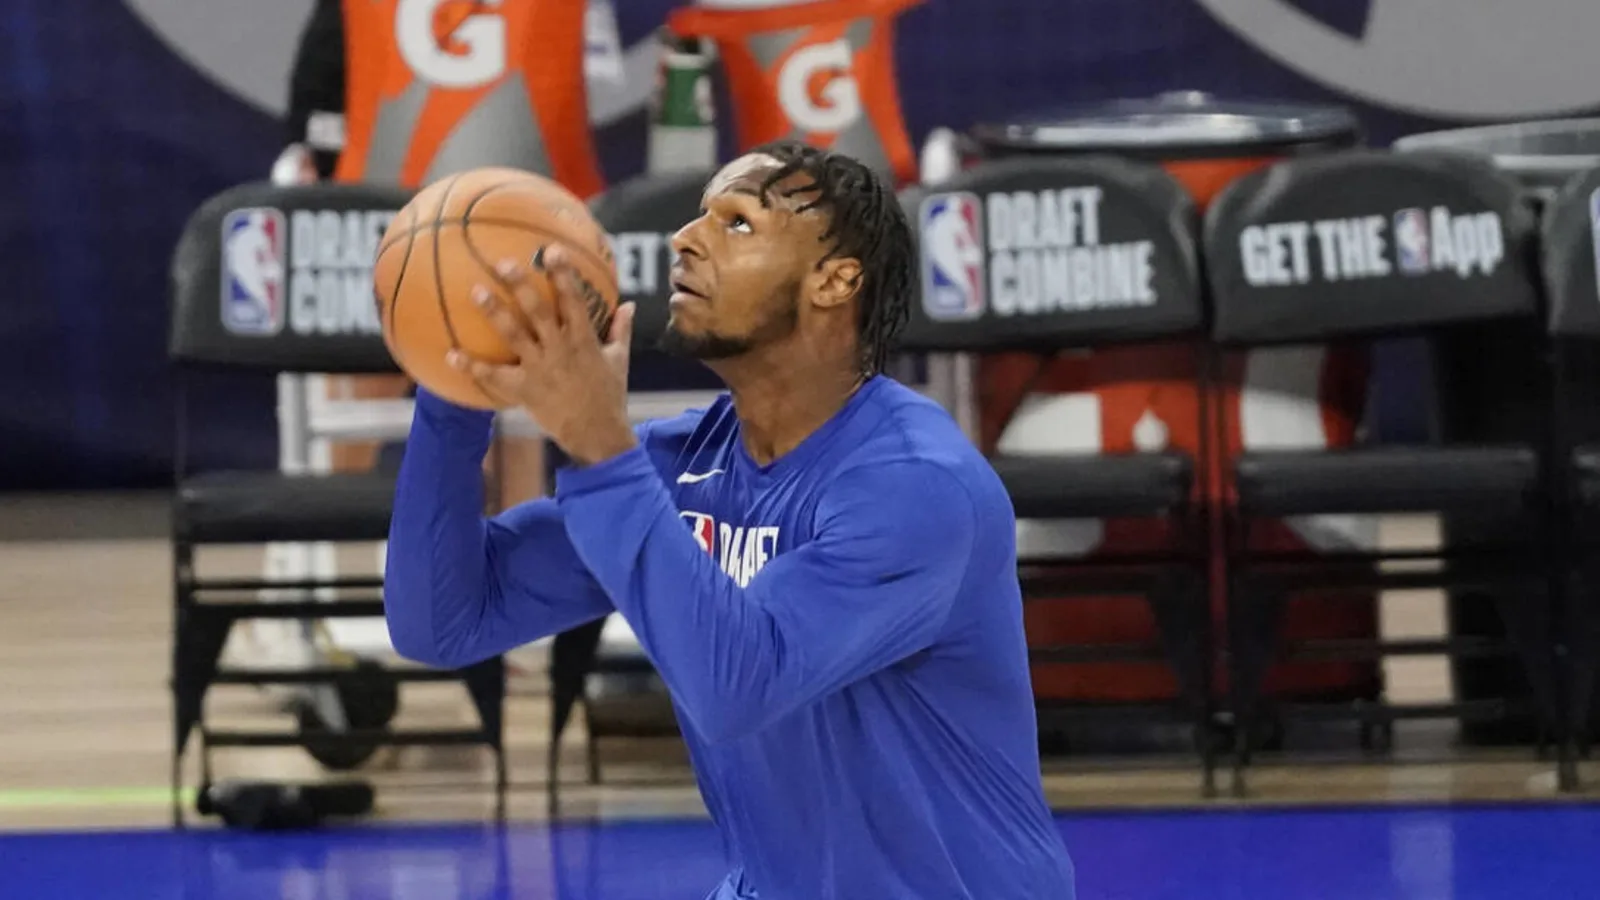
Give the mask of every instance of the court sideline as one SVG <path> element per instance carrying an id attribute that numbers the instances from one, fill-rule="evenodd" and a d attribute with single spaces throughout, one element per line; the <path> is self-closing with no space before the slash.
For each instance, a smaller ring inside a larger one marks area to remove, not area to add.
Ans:
<path id="1" fill-rule="evenodd" d="M 0 830 L 162 825 L 166 822 L 166 771 L 170 744 L 169 697 L 170 558 L 165 537 L 165 499 L 156 494 L 16 499 L 0 515 L 0 606 L 7 622 L 0 659 L 0 715 L 8 736 L 0 745 Z M 1505 800 L 1553 796 L 1548 769 L 1516 753 L 1504 761 L 1466 762 L 1443 766 L 1264 767 L 1253 778 L 1258 802 L 1347 802 L 1393 799 Z M 564 796 L 573 815 L 629 818 L 704 814 L 680 747 L 672 740 L 609 740 L 603 747 L 605 784 L 595 789 L 584 784 L 581 723 L 567 734 Z M 380 818 L 478 820 L 488 811 L 485 753 L 471 748 L 385 750 L 362 773 L 380 785 Z M 1095 766 L 1046 766 L 1050 800 L 1062 808 L 1187 805 L 1198 801 L 1193 765 L 1181 758 L 1136 772 Z M 545 815 L 544 766 L 548 713 L 543 695 L 543 654 L 538 648 L 518 652 L 508 713 L 513 819 L 540 819 Z M 320 768 L 299 750 L 231 750 L 218 755 L 220 774 L 252 772 L 266 777 L 317 778 Z M 282 726 L 272 697 L 247 688 L 216 688 L 209 710 L 220 724 Z M 459 687 L 422 685 L 405 689 L 402 720 L 419 725 L 460 721 L 467 713 Z M 1420 636 L 1443 628 L 1442 602 L 1436 597 L 1390 597 L 1383 606 L 1385 632 Z M 1391 690 L 1420 701 L 1448 691 L 1448 673 L 1440 659 L 1393 662 L 1388 674 Z M 1398 743 L 1425 753 L 1448 742 L 1448 735 L 1424 730 L 1403 732 Z M 1426 524 L 1401 521 L 1386 526 L 1386 541 L 1428 539 Z M 250 571 L 260 563 L 254 549 L 206 563 Z"/>

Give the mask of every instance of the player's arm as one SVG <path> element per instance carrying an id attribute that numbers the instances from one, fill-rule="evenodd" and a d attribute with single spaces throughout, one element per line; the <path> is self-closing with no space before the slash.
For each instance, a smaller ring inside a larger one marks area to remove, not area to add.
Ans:
<path id="1" fill-rule="evenodd" d="M 626 619 L 688 717 L 709 741 L 736 739 L 929 646 L 944 624 L 965 572 L 976 533 L 974 506 L 964 487 L 946 470 L 922 461 L 902 461 L 862 467 L 835 479 L 818 502 L 815 540 L 771 561 L 742 589 L 690 535 L 655 469 L 643 451 L 636 449 L 589 468 L 560 472 L 556 497 L 576 551 Z"/>
<path id="2" fill-rule="evenodd" d="M 461 667 L 611 613 L 609 601 L 575 554 L 553 499 L 526 503 L 486 519 L 481 465 L 491 440 L 492 414 L 457 407 L 419 389 L 413 422 L 399 474 L 390 529 L 384 587 L 385 613 L 392 642 L 402 656 L 440 667 Z"/>

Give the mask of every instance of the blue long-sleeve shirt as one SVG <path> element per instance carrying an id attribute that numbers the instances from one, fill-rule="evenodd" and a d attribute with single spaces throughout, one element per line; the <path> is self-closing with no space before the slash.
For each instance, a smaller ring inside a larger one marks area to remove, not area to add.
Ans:
<path id="1" fill-rule="evenodd" d="M 480 468 L 491 435 L 489 414 L 456 408 L 422 391 L 399 479 L 388 553 L 385 611 L 399 652 L 424 663 L 458 667 L 616 611 L 625 618 L 671 691 L 704 800 L 724 840 L 733 870 L 713 898 L 939 900 L 1072 900 L 1072 868 L 1042 794 L 1009 499 L 993 472 L 942 408 L 882 376 L 866 383 L 837 415 L 790 453 L 763 467 L 748 457 L 731 401 L 640 427 L 640 447 L 600 464 L 560 471 L 555 495 L 484 520 Z"/>

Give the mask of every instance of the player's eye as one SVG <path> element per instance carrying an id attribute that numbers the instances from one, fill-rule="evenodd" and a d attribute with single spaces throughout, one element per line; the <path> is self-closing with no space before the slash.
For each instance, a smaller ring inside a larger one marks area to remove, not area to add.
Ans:
<path id="1" fill-rule="evenodd" d="M 751 222 L 742 214 L 734 213 L 729 219 L 729 227 L 736 231 L 746 233 L 750 233 L 753 227 Z"/>

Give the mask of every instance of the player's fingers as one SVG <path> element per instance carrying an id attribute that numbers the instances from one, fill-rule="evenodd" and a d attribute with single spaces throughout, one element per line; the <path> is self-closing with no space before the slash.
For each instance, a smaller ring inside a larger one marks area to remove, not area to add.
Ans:
<path id="1" fill-rule="evenodd" d="M 626 351 L 631 345 L 636 306 L 632 301 L 620 305 L 613 316 L 606 342 L 609 347 L 619 347 Z"/>
<path id="2" fill-rule="evenodd" d="M 551 245 L 545 249 L 542 260 L 555 292 L 555 302 L 557 315 L 563 328 L 569 328 L 575 323 L 581 321 L 592 325 L 587 304 L 587 293 L 573 264 L 570 254 L 561 245 Z"/>
<path id="3" fill-rule="evenodd" d="M 607 341 L 602 350 L 602 354 L 623 384 L 627 384 L 629 365 L 631 358 L 632 333 L 636 307 L 632 302 L 620 305 L 612 318 Z"/>
<path id="4" fill-rule="evenodd" d="M 538 293 L 530 269 L 514 259 L 506 258 L 499 261 L 495 267 L 495 272 L 504 287 L 526 312 L 538 302 Z"/>
<path id="5" fill-rule="evenodd" d="M 523 312 L 530 326 L 534 339 L 543 345 L 549 346 L 558 335 L 559 323 L 556 312 L 535 287 L 535 276 L 542 274 L 549 278 L 548 267 L 544 259 L 547 251 L 543 248 L 533 256 L 531 270 L 510 259 L 502 260 L 497 269 L 504 279 L 517 285 L 517 296 Z"/>
<path id="6" fill-rule="evenodd" d="M 537 351 L 534 334 L 525 317 L 513 306 L 513 302 L 497 295 L 487 287 L 479 285 L 473 288 L 472 298 L 498 334 L 519 357 L 526 358 Z"/>
<path id="7" fill-rule="evenodd" d="M 462 350 L 451 350 L 445 359 L 451 367 L 466 374 L 493 399 L 506 404 L 518 403 L 525 381 L 524 371 L 521 367 L 495 364 L 476 358 Z"/>

